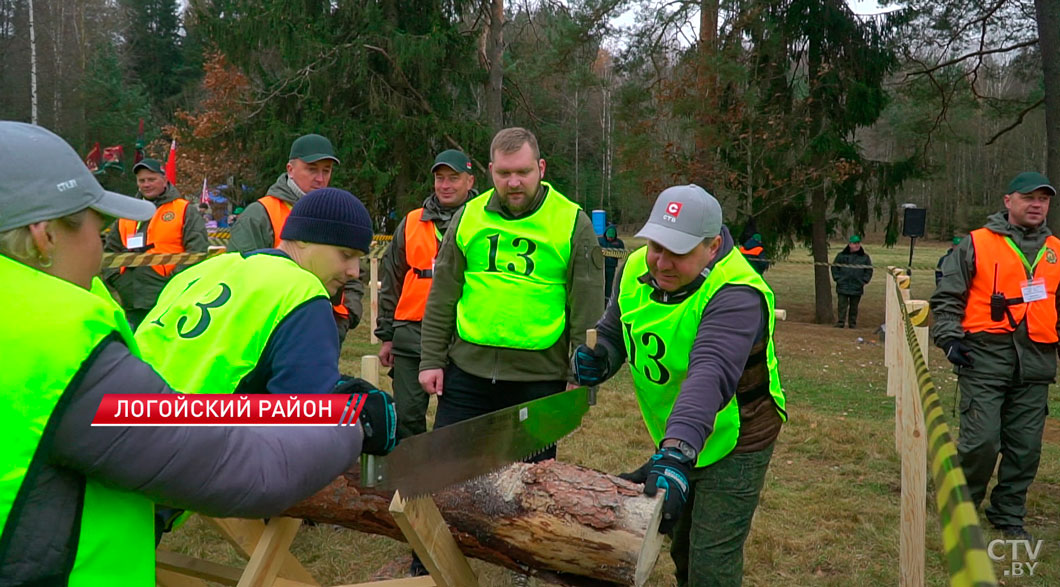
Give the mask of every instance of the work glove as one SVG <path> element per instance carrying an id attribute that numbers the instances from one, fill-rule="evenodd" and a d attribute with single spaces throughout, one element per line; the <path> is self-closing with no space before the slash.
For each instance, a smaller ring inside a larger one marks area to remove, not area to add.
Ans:
<path id="1" fill-rule="evenodd" d="M 674 447 L 660 448 L 641 469 L 619 477 L 635 482 L 644 479 L 643 493 L 647 496 L 654 497 L 659 489 L 665 490 L 663 509 L 663 518 L 660 523 L 659 532 L 663 534 L 669 534 L 676 524 L 682 513 L 686 502 L 689 489 L 688 477 L 693 463 L 690 458 Z M 647 468 L 647 475 L 643 474 Z"/>
<path id="2" fill-rule="evenodd" d="M 575 350 L 571 358 L 571 368 L 575 381 L 582 385 L 593 386 L 598 385 L 604 381 L 610 372 L 609 358 L 605 347 L 598 344 L 591 349 L 586 344 L 581 344 Z"/>
<path id="3" fill-rule="evenodd" d="M 649 459 L 639 468 L 630 472 L 619 474 L 618 477 L 625 480 L 642 485 L 646 481 L 651 468 L 655 462 L 651 459 Z"/>
<path id="4" fill-rule="evenodd" d="M 340 380 L 333 393 L 346 394 L 365 394 L 367 397 L 357 421 L 362 425 L 364 435 L 361 453 L 382 456 L 387 454 L 393 450 L 397 443 L 396 432 L 396 410 L 394 402 L 391 396 L 362 379 L 356 378 Z"/>
<path id="5" fill-rule="evenodd" d="M 953 338 L 940 342 L 940 346 L 944 351 L 947 359 L 953 364 L 959 367 L 973 367 L 973 362 L 969 355 L 971 349 L 962 343 L 960 339 Z"/>

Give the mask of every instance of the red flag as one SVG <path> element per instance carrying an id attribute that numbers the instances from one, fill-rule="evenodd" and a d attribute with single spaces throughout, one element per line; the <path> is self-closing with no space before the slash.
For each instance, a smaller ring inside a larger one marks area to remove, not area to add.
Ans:
<path id="1" fill-rule="evenodd" d="M 204 179 L 200 199 L 200 203 L 209 205 L 209 193 L 207 185 L 207 180 L 204 175 Z"/>
<path id="2" fill-rule="evenodd" d="M 94 173 L 98 172 L 101 164 L 101 154 L 99 142 L 95 142 L 94 146 L 86 157 L 85 163 L 89 170 Z"/>
<path id="3" fill-rule="evenodd" d="M 105 168 L 116 167 L 123 170 L 124 148 L 120 145 L 113 146 L 104 148 L 102 154 L 103 167 Z"/>
<path id="4" fill-rule="evenodd" d="M 177 143 L 174 138 L 171 143 L 171 147 L 165 167 L 165 174 L 167 179 L 170 183 L 175 185 L 177 183 L 176 162 Z"/>
<path id="5" fill-rule="evenodd" d="M 144 122 L 142 118 L 139 121 L 139 128 L 136 143 L 136 152 L 134 160 L 134 165 L 140 162 L 144 157 Z"/>

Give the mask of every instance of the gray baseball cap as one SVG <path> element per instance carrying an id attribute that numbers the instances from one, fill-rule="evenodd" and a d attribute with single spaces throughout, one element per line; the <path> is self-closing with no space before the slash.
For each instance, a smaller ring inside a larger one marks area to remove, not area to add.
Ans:
<path id="1" fill-rule="evenodd" d="M 72 147 L 60 137 L 42 127 L 13 121 L 0 121 L 0 232 L 66 216 L 90 207 L 107 216 L 137 220 L 149 220 L 156 209 L 153 203 L 104 190 Z"/>
<path id="2" fill-rule="evenodd" d="M 648 221 L 636 235 L 653 241 L 677 254 L 684 254 L 689 252 L 705 239 L 720 235 L 722 223 L 722 212 L 720 204 L 714 197 L 702 188 L 694 184 L 669 187 L 660 193 L 654 205 Z"/>

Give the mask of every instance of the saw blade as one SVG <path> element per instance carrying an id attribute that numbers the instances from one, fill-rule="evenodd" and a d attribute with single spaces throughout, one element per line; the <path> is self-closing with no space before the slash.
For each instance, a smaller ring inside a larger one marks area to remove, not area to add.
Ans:
<path id="1" fill-rule="evenodd" d="M 399 490 L 404 497 L 415 498 L 496 470 L 508 464 L 534 456 L 578 428 L 589 406 L 587 389 L 582 387 L 523 403 L 404 439 L 388 456 L 374 459 L 373 466 L 367 469 L 371 478 L 362 479 L 366 485 L 386 490 Z"/>

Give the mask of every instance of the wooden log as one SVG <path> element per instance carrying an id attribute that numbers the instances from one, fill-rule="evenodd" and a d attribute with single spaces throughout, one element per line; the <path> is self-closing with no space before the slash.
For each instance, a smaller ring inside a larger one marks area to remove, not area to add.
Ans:
<path id="1" fill-rule="evenodd" d="M 502 470 L 441 491 L 432 496 L 464 555 L 514 569 L 562 585 L 598 585 L 605 584 L 644 585 L 660 552 L 662 537 L 658 532 L 662 499 L 644 497 L 640 486 L 594 470 L 551 460 L 540 463 L 515 463 Z M 311 497 L 288 510 L 283 514 L 405 540 L 388 509 L 392 494 L 359 486 L 359 473 L 351 470 Z"/>

